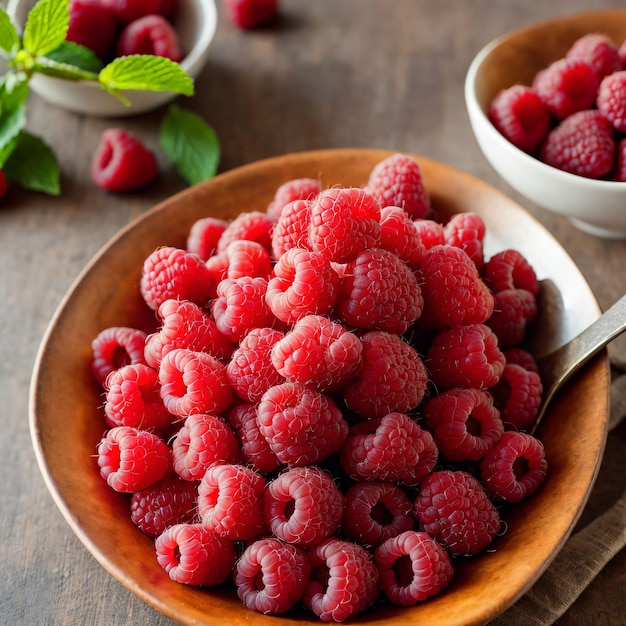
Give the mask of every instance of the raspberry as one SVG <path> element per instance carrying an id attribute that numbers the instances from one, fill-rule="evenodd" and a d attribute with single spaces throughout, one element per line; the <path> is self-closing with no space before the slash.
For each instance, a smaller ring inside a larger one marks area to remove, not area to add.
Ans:
<path id="1" fill-rule="evenodd" d="M 270 388 L 262 397 L 257 408 L 257 419 L 260 432 L 269 443 L 271 449 L 281 463 L 290 466 L 302 466 L 316 463 L 328 457 L 342 447 L 348 432 L 348 426 L 340 410 L 331 398 L 301 384 L 287 382 Z"/>
<path id="2" fill-rule="evenodd" d="M 219 464 L 209 468 L 203 477 L 198 488 L 198 510 L 204 527 L 219 536 L 233 540 L 246 540 L 253 539 L 265 529 L 262 511 L 262 502 L 265 485 L 263 477 L 257 472 L 241 465 Z"/>
<path id="3" fill-rule="evenodd" d="M 272 254 L 275 259 L 279 259 L 283 253 L 292 248 L 310 249 L 308 237 L 308 232 L 310 220 L 310 209 L 311 205 L 309 201 L 301 200 L 296 200 L 286 204 L 277 220 L 274 228 L 272 232 Z"/>
<path id="4" fill-rule="evenodd" d="M 508 428 L 523 430 L 528 428 L 534 423 L 542 398 L 543 388 L 539 374 L 512 363 L 507 363 L 499 381 L 491 390 L 495 400 L 495 405 L 500 411 L 502 420 Z"/>
<path id="5" fill-rule="evenodd" d="M 345 276 L 341 282 L 337 305 L 337 312 L 343 321 L 358 328 L 377 330 L 400 334 L 405 333 L 421 314 L 424 303 L 417 279 L 411 270 L 396 254 L 380 249 L 370 249 L 361 253 L 352 261 L 347 264 Z"/>
<path id="6" fill-rule="evenodd" d="M 626 40 L 625 40 L 619 45 L 618 50 L 618 54 L 620 61 L 622 64 L 622 66 L 626 66 Z"/>
<path id="7" fill-rule="evenodd" d="M 418 163 L 411 157 L 399 153 L 386 158 L 375 166 L 371 172 L 366 188 L 371 192 L 382 207 L 393 206 L 401 208 L 408 214 L 411 219 L 425 218 L 430 212 L 430 200 L 424 185 L 421 169 Z"/>
<path id="8" fill-rule="evenodd" d="M 97 445 L 98 464 L 101 476 L 113 490 L 120 492 L 133 492 L 141 490 L 162 479 L 168 471 L 170 466 L 170 450 L 166 443 L 158 436 L 150 432 L 126 426 L 118 426 L 110 429 Z"/>
<path id="9" fill-rule="evenodd" d="M 331 188 L 321 192 L 311 201 L 309 232 L 309 240 L 311 249 L 318 252 L 331 262 L 344 263 L 353 259 L 362 251 L 378 245 L 380 241 L 380 205 L 368 192 L 358 188 Z"/>
<path id="10" fill-rule="evenodd" d="M 342 387 L 354 376 L 361 364 L 362 344 L 360 340 L 340 324 L 322 316 L 310 315 L 299 319 L 290 331 L 274 345 L 271 351 L 271 360 L 278 373 L 287 380 L 307 385 L 322 391 L 334 390 Z"/>
<path id="11" fill-rule="evenodd" d="M 144 345 L 146 338 L 146 333 L 138 329 L 126 327 L 110 327 L 100 332 L 92 342 L 93 359 L 92 364 L 92 371 L 97 381 L 102 385 L 110 373 L 126 365 L 145 363 L 144 352 Z"/>
<path id="12" fill-rule="evenodd" d="M 378 574 L 369 554 L 364 548 L 356 544 L 332 537 L 313 547 L 309 553 L 312 569 L 310 580 L 306 586 L 303 597 L 303 604 L 323 622 L 341 622 L 358 614 L 374 603 L 378 595 Z"/>
<path id="13" fill-rule="evenodd" d="M 318 180 L 310 178 L 301 178 L 287 181 L 278 188 L 273 199 L 269 204 L 266 213 L 272 219 L 278 221 L 282 213 L 283 208 L 288 204 L 298 200 L 308 201 L 315 197 L 321 190 L 321 185 Z"/>
<path id="14" fill-rule="evenodd" d="M 447 326 L 477 324 L 485 322 L 493 311 L 494 297 L 481 279 L 475 264 L 466 252 L 460 248 L 449 245 L 438 245 L 428 250 L 424 257 L 421 270 L 423 280 L 421 287 L 424 303 L 423 312 L 419 322 L 422 327 L 435 330 Z"/>
<path id="15" fill-rule="evenodd" d="M 233 24 L 239 28 L 247 30 L 257 28 L 271 23 L 275 21 L 277 17 L 277 0 L 225 0 L 224 4 L 228 18 Z"/>
<path id="16" fill-rule="evenodd" d="M 267 525 L 275 536 L 281 540 L 307 548 L 317 544 L 334 533 L 339 527 L 343 511 L 345 498 L 328 473 L 316 466 L 303 466 L 291 468 L 283 472 L 267 484 L 263 499 L 264 518 Z"/>
<path id="17" fill-rule="evenodd" d="M 241 341 L 238 348 L 234 351 L 230 360 L 227 365 L 227 377 L 235 392 L 244 400 L 248 402 L 257 402 L 270 387 L 285 382 L 285 378 L 276 371 L 271 359 L 271 349 L 284 336 L 281 331 L 268 328 L 258 328 L 250 331 Z"/>
<path id="18" fill-rule="evenodd" d="M 343 397 L 346 405 L 365 419 L 384 416 L 392 412 L 406 413 L 415 409 L 423 399 L 428 381 L 428 375 L 425 367 L 416 350 L 397 335 L 378 331 L 370 331 L 363 336 L 362 367 L 356 378 L 343 388 Z"/>
<path id="19" fill-rule="evenodd" d="M 337 295 L 339 277 L 327 259 L 320 253 L 293 247 L 283 254 L 274 267 L 274 276 L 269 282 L 266 297 L 267 303 L 276 317 L 285 322 L 291 323 L 308 314 L 326 315 L 332 311 Z"/>
<path id="20" fill-rule="evenodd" d="M 575 174 L 591 178 L 601 178 L 611 172 L 614 164 L 616 147 L 612 125 L 599 110 L 585 110 L 574 114 L 565 119 L 553 130 L 549 134 L 540 151 L 540 157 L 541 161 L 558 169 Z"/>
<path id="21" fill-rule="evenodd" d="M 539 440 L 528 434 L 514 431 L 508 431 L 503 434 L 499 442 L 488 451 L 480 466 L 481 478 L 486 489 L 494 498 L 511 503 L 518 502 L 535 492 L 544 481 L 547 475 L 547 463 L 543 446 Z"/>
<path id="22" fill-rule="evenodd" d="M 408 485 L 418 485 L 436 465 L 438 452 L 430 432 L 421 428 L 417 422 L 405 414 L 394 412 L 383 417 L 364 421 L 352 426 L 346 441 L 340 452 L 341 465 L 348 475 L 356 480 L 369 480 L 393 482 L 400 481 Z"/>
<path id="23" fill-rule="evenodd" d="M 504 431 L 504 425 L 490 395 L 486 392 L 474 389 L 457 389 L 445 391 L 430 400 L 424 410 L 425 423 L 432 435 L 443 459 L 454 462 L 467 461 L 476 461 L 482 458 L 488 449 L 497 442 Z"/>
<path id="24" fill-rule="evenodd" d="M 535 76 L 532 86 L 553 117 L 558 120 L 562 120 L 579 111 L 589 109 L 595 103 L 599 82 L 598 76 L 589 64 L 581 60 L 569 58 L 563 58 L 554 62 Z"/>
<path id="25" fill-rule="evenodd" d="M 617 146 L 616 162 L 614 175 L 614 179 L 617 181 L 626 182 L 626 139 L 620 139 Z"/>
<path id="26" fill-rule="evenodd" d="M 152 14 L 137 19 L 131 22 L 122 30 L 117 39 L 116 51 L 118 56 L 127 56 L 137 54 L 153 55 L 170 59 L 176 62 L 181 61 L 184 57 L 176 31 L 167 19 L 157 14 Z"/>
<path id="27" fill-rule="evenodd" d="M 232 400 L 232 391 L 227 379 L 225 366 L 211 355 L 182 348 L 177 348 L 165 355 L 160 364 L 159 371 L 159 381 L 161 385 L 161 396 L 166 407 L 170 413 L 180 417 L 185 417 L 195 413 L 219 414 L 227 409 Z"/>
<path id="28" fill-rule="evenodd" d="M 418 268 L 426 249 L 415 224 L 404 210 L 398 207 L 389 206 L 382 209 L 380 218 L 381 236 L 380 247 L 394 253 L 412 269 Z"/>
<path id="29" fill-rule="evenodd" d="M 247 547 L 237 562 L 233 577 L 237 588 L 238 597 L 249 609 L 265 614 L 279 615 L 286 612 L 300 600 L 309 579 L 311 568 L 307 553 L 300 547 L 286 543 L 274 538 L 265 538 L 256 541 Z"/>
<path id="30" fill-rule="evenodd" d="M 266 249 L 268 253 L 271 251 L 271 233 L 274 223 L 266 214 L 258 211 L 242 212 L 233 220 L 227 226 L 218 243 L 217 251 L 221 252 L 225 250 L 231 242 L 238 240 L 254 241 L 260 244 Z"/>
<path id="31" fill-rule="evenodd" d="M 454 574 L 451 559 L 441 545 L 424 532 L 409 530 L 387 540 L 374 551 L 374 563 L 378 571 L 380 588 L 394 605 L 411 606 L 436 594 L 447 587 Z"/>
<path id="32" fill-rule="evenodd" d="M 162 533 L 169 527 L 181 523 L 195 523 L 199 521 L 196 504 L 197 496 L 197 483 L 185 481 L 177 477 L 167 476 L 165 478 L 144 489 L 133 493 L 130 502 L 131 521 L 147 536 L 156 537 Z"/>
<path id="33" fill-rule="evenodd" d="M 417 219 L 413 222 L 423 245 L 427 250 L 437 245 L 442 245 L 445 243 L 444 230 L 444 226 L 440 223 L 433 220 L 425 219 Z"/>
<path id="34" fill-rule="evenodd" d="M 576 40 L 566 54 L 566 58 L 581 60 L 589 64 L 595 72 L 599 79 L 601 80 L 606 76 L 622 69 L 622 64 L 619 57 L 618 49 L 614 42 L 604 33 L 589 33 Z"/>
<path id="35" fill-rule="evenodd" d="M 227 221 L 212 217 L 206 217 L 197 220 L 193 223 L 188 235 L 186 245 L 186 250 L 205 261 L 209 259 L 217 250 L 217 244 L 227 225 Z"/>
<path id="36" fill-rule="evenodd" d="M 172 424 L 173 417 L 166 409 L 160 396 L 160 388 L 157 371 L 145 365 L 140 363 L 125 366 L 111 373 L 106 380 L 106 398 L 104 407 L 107 425 L 112 426 L 130 426 L 145 430 L 163 430 Z"/>
<path id="37" fill-rule="evenodd" d="M 520 366 L 529 371 L 538 372 L 538 368 L 537 363 L 532 354 L 523 348 L 515 347 L 502 350 L 505 357 L 506 364 L 515 364 Z"/>
<path id="38" fill-rule="evenodd" d="M 272 273 L 272 265 L 270 255 L 266 248 L 260 243 L 255 241 L 242 239 L 243 240 L 236 240 L 227 245 L 223 253 L 227 257 L 226 278 L 235 279 L 245 277 L 258 277 L 268 278 Z"/>
<path id="39" fill-rule="evenodd" d="M 8 189 L 8 185 L 6 176 L 3 170 L 1 168 L 0 171 L 0 198 L 3 198 L 5 196 Z"/>
<path id="40" fill-rule="evenodd" d="M 498 344 L 503 349 L 521 344 L 525 336 L 528 325 L 535 319 L 537 312 L 536 298 L 528 291 L 521 289 L 508 289 L 500 291 L 495 294 L 495 304 L 493 313 L 486 323 L 498 337 Z"/>
<path id="41" fill-rule="evenodd" d="M 597 97 L 597 106 L 599 110 L 611 123 L 614 129 L 620 132 L 626 131 L 626 71 L 618 71 L 605 77 L 600 84 Z"/>
<path id="42" fill-rule="evenodd" d="M 465 471 L 444 470 L 431 473 L 422 483 L 419 494 L 414 503 L 414 512 L 428 534 L 437 541 L 452 555 L 467 556 L 479 553 L 489 545 L 500 530 L 500 515 L 479 481 Z"/>
<path id="43" fill-rule="evenodd" d="M 183 479 L 189 481 L 201 480 L 208 468 L 215 464 L 235 464 L 241 459 L 239 443 L 230 426 L 221 418 L 204 414 L 195 414 L 187 417 L 172 443 L 172 458 L 174 471 Z"/>
<path id="44" fill-rule="evenodd" d="M 235 564 L 236 556 L 235 548 L 232 542 L 221 538 L 199 524 L 177 524 L 164 531 L 155 541 L 155 546 L 158 563 L 168 574 L 171 579 L 176 582 L 196 586 L 209 587 L 223 583 L 229 576 Z"/>
<path id="45" fill-rule="evenodd" d="M 103 189 L 113 192 L 124 192 L 142 189 L 146 187 L 155 180 L 158 175 L 158 166 L 154 155 L 141 141 L 138 137 L 129 131 L 118 128 L 110 128 L 103 131 L 93 157 L 90 171 L 93 182 Z"/>
<path id="46" fill-rule="evenodd" d="M 99 57 L 103 59 L 109 56 L 113 49 L 117 34 L 117 27 L 114 19 L 106 7 L 96 2 L 81 0 L 72 0 L 69 5 L 70 22 L 66 36 L 66 40 L 89 48 Z"/>
<path id="47" fill-rule="evenodd" d="M 502 135 L 515 146 L 524 152 L 531 153 L 540 147 L 551 128 L 552 121 L 550 113 L 535 90 L 525 85 L 517 84 L 502 90 L 494 97 L 488 109 L 489 120 Z"/>
<path id="48" fill-rule="evenodd" d="M 494 386 L 500 378 L 505 366 L 505 358 L 498 346 L 497 336 L 487 326 L 480 324 L 455 327 L 439 332 L 435 337 L 425 359 L 431 374 L 432 383 L 439 389 L 449 389 L 454 387 L 486 389 Z"/>
<path id="49" fill-rule="evenodd" d="M 355 483 L 346 492 L 346 503 L 341 525 L 342 534 L 347 538 L 361 545 L 377 547 L 388 539 L 413 528 L 415 519 L 412 514 L 412 504 L 404 491 L 396 483 L 373 481 Z"/>
<path id="50" fill-rule="evenodd" d="M 479 272 L 482 270 L 484 263 L 483 246 L 483 242 L 485 235 L 485 225 L 483 219 L 477 214 L 469 212 L 465 213 L 458 213 L 452 216 L 444 228 L 445 244 L 460 248 L 464 250 L 475 264 Z"/>
<path id="51" fill-rule="evenodd" d="M 192 302 L 175 299 L 167 299 L 158 307 L 158 316 L 163 321 L 159 331 L 148 336 L 145 342 L 145 360 L 151 367 L 158 368 L 163 357 L 174 349 L 185 348 L 200 352 L 206 352 L 217 358 L 224 358 L 232 354 L 233 346 L 219 331 L 214 321 L 205 310 Z"/>
<path id="52" fill-rule="evenodd" d="M 171 0 L 100 0 L 109 10 L 119 24 L 125 25 L 137 19 L 150 14 L 171 14 L 172 10 L 171 5 Z"/>
<path id="53" fill-rule="evenodd" d="M 164 301 L 170 299 L 188 300 L 202 306 L 215 294 L 215 284 L 210 273 L 202 261 L 198 257 L 183 250 L 173 247 L 160 247 L 148 256 L 144 263 L 140 286 L 141 295 L 151 309 L 157 310 Z"/>
<path id="54" fill-rule="evenodd" d="M 522 254 L 516 250 L 512 249 L 507 249 L 493 254 L 485 264 L 483 270 L 484 280 L 494 293 L 499 291 L 517 288 L 527 290 L 535 296 L 539 293 L 539 284 L 534 270 Z"/>

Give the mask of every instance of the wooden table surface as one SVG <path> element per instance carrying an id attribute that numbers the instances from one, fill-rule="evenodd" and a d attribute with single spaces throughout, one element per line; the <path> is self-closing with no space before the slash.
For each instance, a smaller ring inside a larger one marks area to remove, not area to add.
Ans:
<path id="1" fill-rule="evenodd" d="M 466 171 L 506 191 L 551 230 L 579 266 L 604 309 L 626 292 L 626 241 L 596 239 L 575 229 L 569 222 L 528 203 L 501 181 L 482 155 L 472 135 L 463 98 L 463 82 L 470 60 L 484 44 L 505 31 L 560 14 L 595 8 L 624 6 L 621 1 L 554 0 L 550 2 L 521 2 L 514 0 L 393 0 L 317 0 L 310 2 L 281 0 L 282 19 L 275 27 L 257 32 L 240 32 L 227 22 L 220 3 L 218 27 L 207 66 L 196 83 L 197 96 L 179 102 L 201 114 L 216 130 L 222 143 L 221 172 L 266 157 L 294 151 L 341 147 L 383 148 L 420 154 Z M 169 624 L 173 622 L 143 603 L 107 573 L 75 537 L 48 494 L 33 454 L 28 426 L 29 383 L 38 345 L 59 302 L 79 271 L 113 234 L 152 206 L 185 186 L 160 155 L 161 178 L 147 192 L 116 196 L 98 189 L 90 180 L 89 163 L 102 130 L 114 126 L 132 129 L 157 151 L 157 129 L 163 110 L 131 118 L 109 120 L 82 116 L 51 106 L 33 94 L 28 105 L 28 129 L 46 140 L 56 151 L 62 171 L 62 194 L 55 198 L 14 189 L 0 202 L 0 256 L 2 260 L 0 344 L 0 493 L 0 537 L 2 544 L 0 587 L 0 623 L 14 624 Z M 620 552 L 558 623 L 562 625 L 626 624 L 626 552 Z M 626 431 L 623 424 L 610 438 L 599 479 L 579 524 L 585 523 L 616 501 L 624 486 Z M 626 344 L 619 340 L 611 346 L 612 359 L 626 363 Z"/>

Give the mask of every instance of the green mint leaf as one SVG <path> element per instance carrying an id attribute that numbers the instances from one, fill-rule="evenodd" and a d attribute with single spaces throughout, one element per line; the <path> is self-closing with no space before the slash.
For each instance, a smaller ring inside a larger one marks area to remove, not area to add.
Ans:
<path id="1" fill-rule="evenodd" d="M 23 34 L 23 46 L 33 57 L 45 55 L 60 46 L 65 39 L 69 26 L 69 0 L 39 0 L 32 9 L 28 15 Z"/>
<path id="2" fill-rule="evenodd" d="M 180 176 L 190 185 L 198 183 L 213 177 L 217 171 L 221 153 L 219 140 L 213 128 L 198 115 L 177 105 L 171 105 L 161 123 L 159 131 L 159 142 L 162 150 L 175 167 Z"/>
<path id="3" fill-rule="evenodd" d="M 97 72 L 92 72 L 86 71 L 74 65 L 55 61 L 47 57 L 38 57 L 33 66 L 34 71 L 51 76 L 71 80 L 79 80 L 98 81 L 98 76 Z"/>
<path id="4" fill-rule="evenodd" d="M 58 47 L 44 56 L 49 59 L 57 63 L 74 66 L 82 70 L 96 74 L 102 69 L 103 64 L 99 57 L 90 49 L 74 42 L 65 41 Z"/>
<path id="5" fill-rule="evenodd" d="M 20 133 L 25 126 L 26 122 L 26 105 L 15 108 L 4 107 L 0 119 L 0 150 L 4 150 Z M 3 91 L 3 101 L 4 99 L 4 89 Z"/>
<path id="6" fill-rule="evenodd" d="M 40 138 L 23 131 L 19 136 L 15 148 L 4 165 L 3 170 L 8 180 L 24 188 L 56 196 L 60 194 L 60 176 L 58 164 L 55 155 L 48 145 Z"/>
<path id="7" fill-rule="evenodd" d="M 193 80 L 177 63 L 166 58 L 150 55 L 131 55 L 116 58 L 99 73 L 99 81 L 102 88 L 119 97 L 119 90 L 170 91 L 189 96 L 193 95 L 194 91 Z"/>
<path id="8" fill-rule="evenodd" d="M 17 146 L 18 139 L 19 138 L 15 137 L 7 143 L 4 147 L 0 148 L 0 169 L 4 168 L 6 162 L 10 156 Z"/>
<path id="9" fill-rule="evenodd" d="M 0 48 L 6 52 L 9 55 L 13 54 L 20 46 L 20 38 L 9 16 L 4 9 L 0 9 Z"/>
<path id="10" fill-rule="evenodd" d="M 21 73 L 9 70 L 5 76 L 1 78 L 0 105 L 0 113 L 12 111 L 26 106 L 26 102 L 29 92 L 28 79 Z"/>

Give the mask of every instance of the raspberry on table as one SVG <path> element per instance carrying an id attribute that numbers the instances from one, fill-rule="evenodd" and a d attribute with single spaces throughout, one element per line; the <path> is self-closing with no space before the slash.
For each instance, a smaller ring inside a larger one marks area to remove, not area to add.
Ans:
<path id="1" fill-rule="evenodd" d="M 421 261 L 426 249 L 415 223 L 403 209 L 392 206 L 388 206 L 381 209 L 380 228 L 381 228 L 380 247 L 394 253 L 412 269 L 417 269 L 420 265 Z"/>
<path id="2" fill-rule="evenodd" d="M 278 9 L 278 0 L 225 0 L 224 5 L 227 12 L 228 19 L 237 27 L 245 30 L 258 28 L 272 23 L 277 19 Z"/>
<path id="3" fill-rule="evenodd" d="M 65 40 L 90 48 L 98 57 L 104 60 L 113 52 L 117 34 L 117 25 L 112 15 L 105 5 L 87 0 L 71 0 L 69 8 L 70 21 Z"/>
<path id="4" fill-rule="evenodd" d="M 484 262 L 483 243 L 486 230 L 483 219 L 478 214 L 470 212 L 454 214 L 444 227 L 444 236 L 446 244 L 460 248 L 464 250 L 475 264 L 479 272 L 483 269 Z"/>
<path id="5" fill-rule="evenodd" d="M 298 546 L 286 543 L 275 538 L 267 537 L 256 541 L 249 545 L 237 561 L 233 574 L 238 596 L 247 608 L 263 614 L 277 615 L 285 613 L 295 605 L 301 598 L 310 575 L 311 567 L 306 551 Z"/>
<path id="6" fill-rule="evenodd" d="M 381 589 L 393 604 L 403 606 L 411 606 L 437 594 L 448 586 L 454 574 L 452 562 L 448 554 L 438 542 L 423 531 L 407 530 L 387 540 L 374 551 L 374 563 L 378 571 L 379 583 Z"/>
<path id="7" fill-rule="evenodd" d="M 312 548 L 309 553 L 312 569 L 310 579 L 305 588 L 303 599 L 303 604 L 323 622 L 342 622 L 360 613 L 374 603 L 378 596 L 378 573 L 369 553 L 360 545 L 334 537 L 330 537 Z"/>
<path id="8" fill-rule="evenodd" d="M 597 105 L 598 109 L 609 121 L 615 130 L 622 133 L 626 130 L 626 71 L 617 71 L 607 76 L 601 81 L 597 97 Z"/>
<path id="9" fill-rule="evenodd" d="M 494 396 L 495 404 L 507 429 L 525 430 L 532 426 L 536 418 L 542 400 L 543 388 L 541 379 L 538 373 L 524 368 L 523 366 L 507 362 L 499 382 L 489 390 Z"/>
<path id="10" fill-rule="evenodd" d="M 279 186 L 272 200 L 269 204 L 266 211 L 267 215 L 273 220 L 278 221 L 285 206 L 296 201 L 309 201 L 315 197 L 321 190 L 321 184 L 318 179 L 306 178 L 293 179 L 286 182 Z"/>
<path id="11" fill-rule="evenodd" d="M 396 153 L 378 163 L 372 170 L 366 187 L 374 196 L 382 207 L 393 206 L 401 208 L 408 214 L 411 219 L 425 218 L 431 212 L 430 199 L 424 184 L 421 168 L 415 160 L 407 155 Z"/>
<path id="12" fill-rule="evenodd" d="M 217 244 L 227 225 L 226 221 L 221 219 L 209 216 L 196 220 L 192 225 L 189 231 L 186 243 L 186 250 L 191 253 L 199 257 L 201 260 L 206 261 L 217 252 Z"/>
<path id="13" fill-rule="evenodd" d="M 168 574 L 171 579 L 176 582 L 195 586 L 210 587 L 223 583 L 229 577 L 236 560 L 236 553 L 234 545 L 231 541 L 221 538 L 200 524 L 177 524 L 170 527 L 155 539 L 155 548 L 158 563 Z"/>
<path id="14" fill-rule="evenodd" d="M 221 254 L 225 255 L 227 261 L 225 278 L 236 279 L 244 277 L 259 277 L 268 278 L 272 273 L 272 264 L 270 254 L 266 248 L 260 243 L 256 241 L 243 239 L 230 242 Z M 211 259 L 207 262 L 207 266 L 211 265 L 213 261 Z"/>
<path id="15" fill-rule="evenodd" d="M 281 473 L 267 484 L 263 498 L 263 513 L 265 522 L 273 534 L 283 541 L 307 548 L 314 546 L 337 531 L 340 525 L 345 501 L 344 496 L 329 474 L 316 465 L 289 468 Z"/>
<path id="16" fill-rule="evenodd" d="M 198 487 L 198 510 L 203 527 L 218 536 L 233 540 L 251 540 L 263 533 L 266 528 L 263 517 L 263 495 L 265 488 L 265 481 L 261 474 L 243 465 L 227 464 L 216 464 L 207 469 Z"/>
<path id="17" fill-rule="evenodd" d="M 622 63 L 619 56 L 618 48 L 612 39 L 604 33 L 595 32 L 586 34 L 577 39 L 566 54 L 566 58 L 577 59 L 588 63 L 596 73 L 600 81 L 608 75 L 623 69 Z"/>
<path id="18" fill-rule="evenodd" d="M 184 56 L 178 35 L 170 22 L 163 16 L 156 14 L 151 14 L 136 19 L 124 27 L 117 37 L 116 56 L 127 56 L 137 54 L 153 55 L 167 58 L 175 62 L 181 61 Z"/>
<path id="19" fill-rule="evenodd" d="M 537 305 L 535 297 L 529 291 L 521 289 L 506 289 L 494 294 L 495 302 L 494 311 L 486 323 L 498 337 L 498 343 L 501 349 L 504 349 L 521 344 L 525 338 L 527 329 L 537 315 Z"/>
<path id="20" fill-rule="evenodd" d="M 306 200 L 295 200 L 284 205 L 280 215 L 277 219 L 272 234 L 272 254 L 274 259 L 279 259 L 281 255 L 291 248 L 311 249 L 308 232 L 309 228 L 311 202 Z"/>
<path id="21" fill-rule="evenodd" d="M 366 420 L 351 427 L 346 441 L 340 451 L 341 466 L 348 475 L 355 480 L 369 480 L 393 482 L 401 482 L 409 486 L 418 484 L 433 470 L 438 458 L 438 451 L 430 432 L 422 428 L 415 420 L 403 413 L 393 412 L 383 417 Z"/>
<path id="22" fill-rule="evenodd" d="M 127 327 L 109 327 L 99 332 L 92 342 L 91 346 L 93 352 L 92 371 L 96 380 L 102 385 L 110 373 L 126 365 L 146 363 L 144 356 L 144 346 L 146 339 L 146 333 L 138 329 Z"/>
<path id="23" fill-rule="evenodd" d="M 488 451 L 481 463 L 480 468 L 481 480 L 488 493 L 498 500 L 513 503 L 518 502 L 535 492 L 546 479 L 548 466 L 543 445 L 539 440 L 529 434 L 515 431 L 507 431 L 502 436 L 499 442 Z"/>
<path id="24" fill-rule="evenodd" d="M 465 471 L 457 470 L 442 470 L 430 474 L 421 484 L 419 494 L 414 503 L 414 513 L 428 534 L 445 548 L 450 555 L 469 556 L 483 551 L 494 539 L 500 528 L 500 516 L 498 510 L 491 501 L 479 480 Z"/>
<path id="25" fill-rule="evenodd" d="M 518 251 L 514 249 L 506 249 L 494 254 L 487 260 L 483 269 L 483 276 L 486 283 L 494 293 L 509 289 L 524 289 L 537 296 L 539 289 L 539 284 L 536 273 L 525 257 Z"/>
<path id="26" fill-rule="evenodd" d="M 240 213 L 236 218 L 230 221 L 218 243 L 217 252 L 225 251 L 229 244 L 234 241 L 241 240 L 254 241 L 260 244 L 266 249 L 268 253 L 271 252 L 271 233 L 275 222 L 264 213 L 259 211 L 249 211 Z"/>

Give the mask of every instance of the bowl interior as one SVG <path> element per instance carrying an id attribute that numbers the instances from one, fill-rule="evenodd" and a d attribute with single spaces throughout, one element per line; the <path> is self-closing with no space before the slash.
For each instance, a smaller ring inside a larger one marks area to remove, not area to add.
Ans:
<path id="1" fill-rule="evenodd" d="M 34 450 L 51 494 L 74 532 L 103 567 L 145 602 L 182 623 L 233 626 L 246 623 L 272 624 L 277 618 L 250 613 L 239 601 L 230 587 L 202 591 L 172 582 L 156 562 L 151 541 L 140 533 L 129 520 L 127 497 L 112 492 L 100 477 L 93 453 L 104 430 L 100 391 L 90 375 L 91 341 L 101 329 L 117 324 L 150 329 L 154 327 L 153 314 L 147 312 L 137 289 L 144 259 L 159 245 L 183 245 L 192 222 L 208 214 L 232 219 L 242 208 L 264 210 L 279 185 L 292 178 L 319 177 L 323 185 L 364 186 L 373 166 L 391 153 L 375 150 L 332 150 L 297 154 L 269 159 L 228 172 L 168 199 L 125 228 L 86 267 L 64 299 L 51 322 L 38 354 L 31 387 L 30 420 Z M 487 622 L 508 607 L 533 584 L 564 543 L 581 512 L 594 481 L 605 442 L 608 405 L 608 364 L 605 356 L 592 361 L 558 397 L 544 421 L 540 432 L 550 464 L 549 478 L 540 491 L 506 515 L 508 531 L 498 538 L 489 552 L 459 564 L 450 588 L 431 600 L 407 609 L 385 607 L 359 616 L 354 623 L 396 624 L 408 620 L 413 623 L 476 624 Z M 487 254 L 513 246 L 527 256 L 542 281 L 541 314 L 533 339 L 535 346 L 547 350 L 572 337 L 599 315 L 598 305 L 578 269 L 549 233 L 509 198 L 481 181 L 428 159 L 418 158 L 435 210 L 444 218 L 458 211 L 476 211 L 484 217 L 488 229 Z M 317 620 L 306 614 L 280 618 L 283 624 L 318 624 Z"/>

